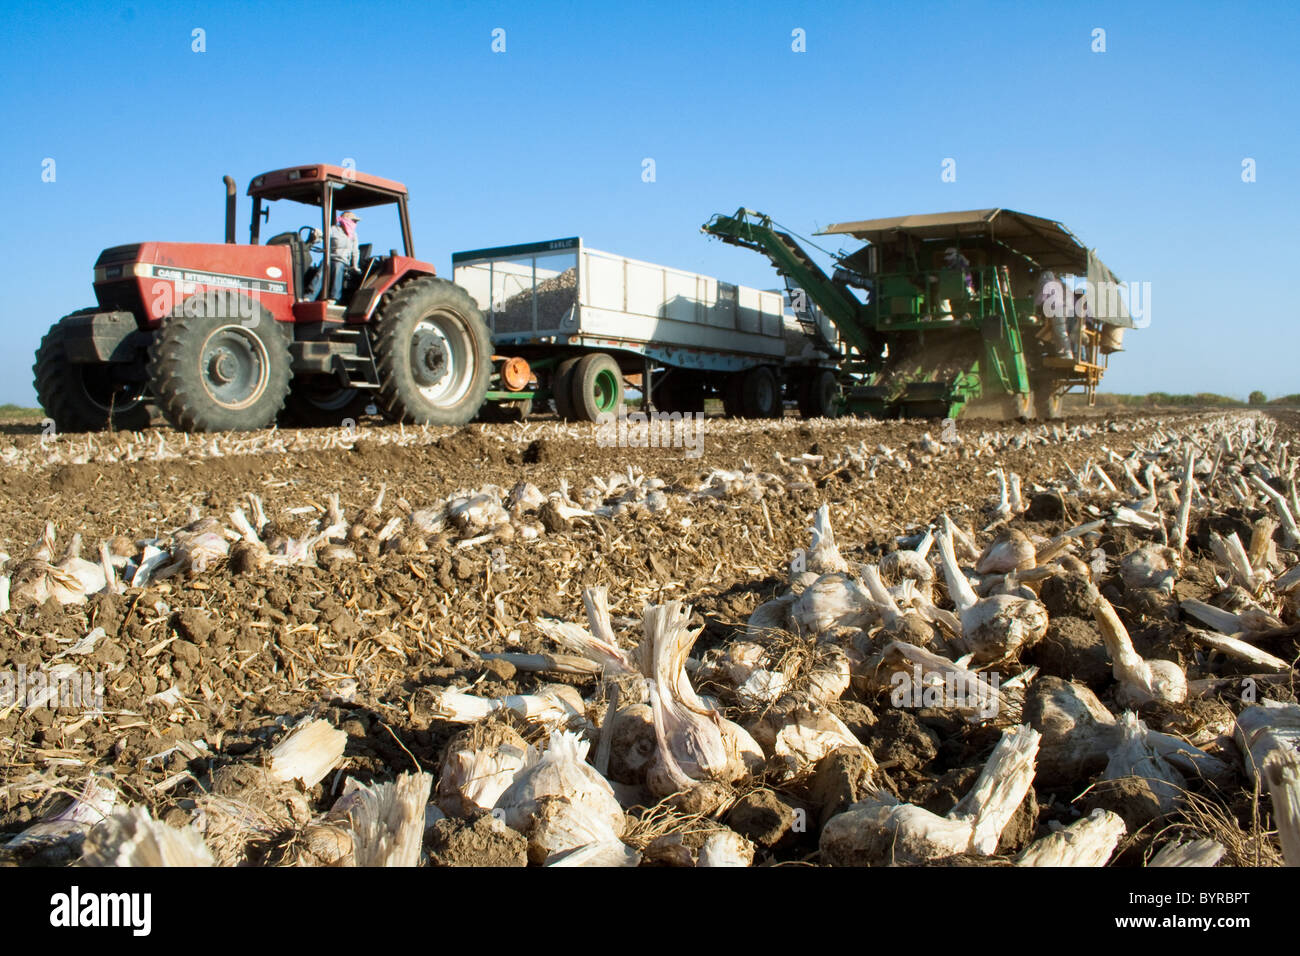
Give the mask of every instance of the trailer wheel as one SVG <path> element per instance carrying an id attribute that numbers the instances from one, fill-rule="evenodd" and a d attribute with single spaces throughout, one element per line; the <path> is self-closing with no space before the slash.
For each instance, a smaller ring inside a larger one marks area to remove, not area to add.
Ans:
<path id="1" fill-rule="evenodd" d="M 654 403 L 656 410 L 667 412 L 696 413 L 703 412 L 705 407 L 705 383 L 703 377 L 696 373 L 676 370 L 667 375 L 665 385 L 654 388 Z"/>
<path id="2" fill-rule="evenodd" d="M 761 366 L 746 371 L 742 382 L 741 395 L 742 416 L 747 418 L 756 419 L 781 417 L 783 409 L 780 387 L 775 376 L 769 368 Z"/>
<path id="3" fill-rule="evenodd" d="M 582 357 L 571 371 L 572 383 L 571 399 L 573 416 L 580 421 L 597 421 L 601 415 L 615 412 L 623 401 L 623 384 L 621 370 L 613 358 L 606 353 L 593 353 Z"/>
<path id="4" fill-rule="evenodd" d="M 107 363 L 81 364 L 68 361 L 65 346 L 66 327 L 59 321 L 45 334 L 37 351 L 33 368 L 35 388 L 40 406 L 53 421 L 58 432 L 98 431 L 111 426 L 117 429 L 136 431 L 149 427 L 150 416 L 141 396 L 142 389 L 115 380 L 113 367 Z"/>
<path id="5" fill-rule="evenodd" d="M 556 412 L 559 418 L 566 421 L 575 419 L 572 401 L 573 381 L 572 372 L 582 356 L 577 356 L 565 359 L 558 364 L 552 376 L 551 387 Z"/>
<path id="6" fill-rule="evenodd" d="M 181 431 L 253 430 L 271 426 L 282 409 L 290 388 L 292 373 L 288 339 L 282 327 L 263 307 L 231 295 L 213 293 L 186 301 L 182 310 L 164 318 L 153 338 L 149 352 L 149 375 L 152 392 L 166 420 Z"/>
<path id="7" fill-rule="evenodd" d="M 485 400 L 491 372 L 491 338 L 479 309 L 463 289 L 443 279 L 422 277 L 405 282 L 381 306 L 370 335 L 380 382 L 377 401 L 390 417 L 405 423 L 461 426 L 474 418 Z"/>
<path id="8" fill-rule="evenodd" d="M 799 408 L 802 418 L 834 417 L 839 411 L 836 399 L 839 393 L 838 379 L 834 373 L 827 368 L 815 372 L 801 382 L 799 398 Z"/>
<path id="9" fill-rule="evenodd" d="M 279 420 L 284 427 L 337 427 L 350 420 L 354 423 L 366 413 L 366 408 L 376 401 L 374 390 L 341 387 L 336 382 L 318 377 L 307 377 L 294 380 Z"/>
<path id="10" fill-rule="evenodd" d="M 743 399 L 743 389 L 746 372 L 739 372 L 728 375 L 722 389 L 722 395 L 725 415 L 729 418 L 738 418 L 744 416 Z"/>

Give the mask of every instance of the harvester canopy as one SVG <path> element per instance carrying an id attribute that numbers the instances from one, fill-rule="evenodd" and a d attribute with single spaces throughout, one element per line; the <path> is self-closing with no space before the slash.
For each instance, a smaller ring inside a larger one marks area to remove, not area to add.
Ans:
<path id="1" fill-rule="evenodd" d="M 891 217 L 831 224 L 820 235 L 849 235 L 878 247 L 896 245 L 905 240 L 957 242 L 969 240 L 991 243 L 1023 259 L 1038 270 L 1087 277 L 1090 289 L 1115 287 L 1121 284 L 1113 272 L 1060 222 L 1007 209 L 990 208 L 976 210 Z M 1098 322 L 1128 327 L 1134 324 L 1124 304 L 1110 295 L 1111 309 L 1097 309 L 1091 317 Z M 848 257 L 845 262 L 851 264 L 865 255 L 863 250 Z"/>
<path id="2" fill-rule="evenodd" d="M 1063 225 L 1055 221 L 1006 209 L 988 209 L 882 218 L 833 224 L 818 234 L 846 234 L 876 245 L 886 245 L 906 235 L 919 240 L 986 239 L 992 240 L 1036 264 L 1040 268 L 1083 275 L 1086 269 L 1087 248 Z"/>

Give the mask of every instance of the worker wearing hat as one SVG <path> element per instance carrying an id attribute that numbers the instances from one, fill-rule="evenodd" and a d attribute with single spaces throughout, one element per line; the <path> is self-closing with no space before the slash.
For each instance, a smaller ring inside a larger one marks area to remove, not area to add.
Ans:
<path id="1" fill-rule="evenodd" d="M 340 213 L 330 231 L 330 244 L 332 268 L 329 299 L 338 302 L 341 298 L 346 270 L 359 268 L 359 244 L 356 227 L 361 218 L 349 210 Z"/>

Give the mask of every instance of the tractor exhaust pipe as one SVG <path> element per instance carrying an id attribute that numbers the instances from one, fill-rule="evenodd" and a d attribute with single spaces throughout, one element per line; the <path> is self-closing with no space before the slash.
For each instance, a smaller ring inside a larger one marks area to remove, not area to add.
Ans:
<path id="1" fill-rule="evenodd" d="M 222 178 L 226 188 L 225 234 L 225 242 L 233 245 L 236 241 L 236 210 L 237 206 L 236 189 L 236 183 L 231 176 L 227 175 Z"/>

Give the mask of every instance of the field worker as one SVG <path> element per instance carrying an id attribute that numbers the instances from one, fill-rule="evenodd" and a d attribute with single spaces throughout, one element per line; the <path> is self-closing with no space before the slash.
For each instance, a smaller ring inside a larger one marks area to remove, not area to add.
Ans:
<path id="1" fill-rule="evenodd" d="M 356 225 L 361 219 L 350 210 L 340 213 L 330 231 L 330 247 L 332 263 L 332 272 L 329 298 L 336 302 L 341 299 L 344 280 L 347 269 L 359 269 L 359 244 Z"/>
<path id="2" fill-rule="evenodd" d="M 963 280 L 968 297 L 975 298 L 976 292 L 970 270 L 970 261 L 954 247 L 950 247 L 945 250 L 944 259 L 946 268 L 953 270 L 958 270 L 962 272 Z"/>
<path id="3" fill-rule="evenodd" d="M 1057 358 L 1074 359 L 1070 343 L 1070 330 L 1068 322 L 1068 316 L 1074 301 L 1072 294 L 1056 276 L 1049 269 L 1041 274 L 1035 300 L 1035 310 L 1047 320 L 1052 331 L 1053 343 Z"/>

